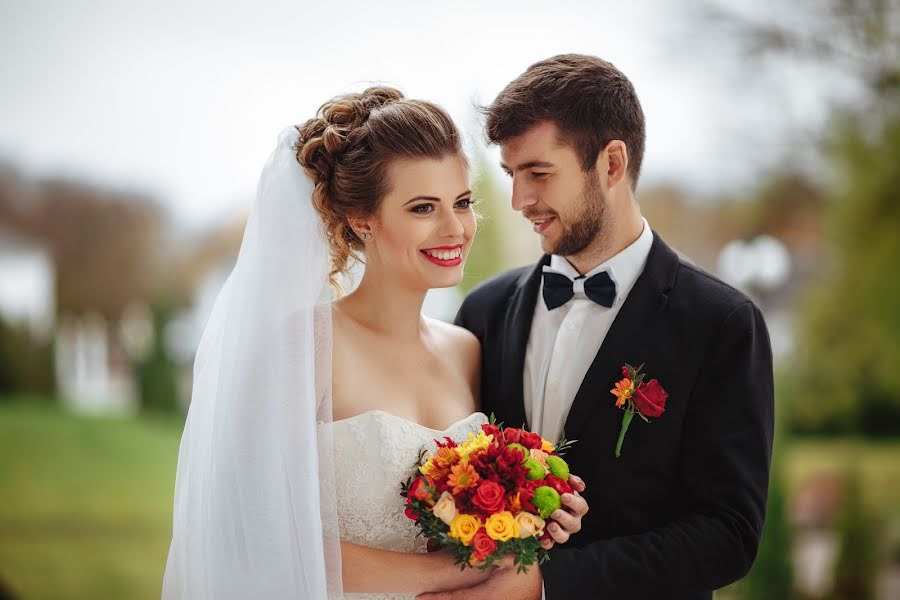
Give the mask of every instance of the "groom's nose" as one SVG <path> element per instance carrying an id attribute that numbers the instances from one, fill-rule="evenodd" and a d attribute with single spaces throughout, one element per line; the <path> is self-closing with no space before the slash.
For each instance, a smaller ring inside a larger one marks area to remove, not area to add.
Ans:
<path id="1" fill-rule="evenodd" d="M 533 205 L 537 202 L 537 197 L 532 186 L 528 185 L 524 176 L 514 176 L 512 182 L 512 195 L 511 202 L 512 208 L 516 211 L 521 211 L 526 207 Z"/>

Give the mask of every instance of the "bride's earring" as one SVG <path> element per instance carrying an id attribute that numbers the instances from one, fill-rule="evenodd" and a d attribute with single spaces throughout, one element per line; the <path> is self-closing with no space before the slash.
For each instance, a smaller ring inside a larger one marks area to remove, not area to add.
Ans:
<path id="1" fill-rule="evenodd" d="M 362 238 L 363 236 L 363 240 L 368 241 L 370 241 L 372 238 L 372 234 L 368 232 L 364 232 Z"/>

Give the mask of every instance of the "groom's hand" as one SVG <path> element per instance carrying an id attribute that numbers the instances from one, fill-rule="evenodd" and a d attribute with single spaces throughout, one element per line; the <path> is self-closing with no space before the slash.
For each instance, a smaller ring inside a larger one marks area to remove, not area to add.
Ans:
<path id="1" fill-rule="evenodd" d="M 575 475 L 570 475 L 568 482 L 575 492 L 571 494 L 562 494 L 561 501 L 563 508 L 553 512 L 550 516 L 553 522 L 549 524 L 547 530 L 552 540 L 547 540 L 541 544 L 545 549 L 549 549 L 556 543 L 566 543 L 572 535 L 580 531 L 582 518 L 586 515 L 589 509 L 587 502 L 580 496 L 579 492 L 584 491 L 585 487 L 583 480 Z"/>
<path id="2" fill-rule="evenodd" d="M 416 596 L 416 600 L 541 600 L 543 592 L 542 580 L 540 569 L 537 565 L 531 565 L 525 573 L 517 573 L 511 558 L 506 557 L 487 581 L 476 586 L 445 592 L 423 594 Z"/>

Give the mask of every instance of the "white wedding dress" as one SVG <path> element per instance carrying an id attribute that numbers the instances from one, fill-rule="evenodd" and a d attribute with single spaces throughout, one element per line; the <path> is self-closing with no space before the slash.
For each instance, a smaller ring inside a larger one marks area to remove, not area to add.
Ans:
<path id="1" fill-rule="evenodd" d="M 323 425 L 332 428 L 335 472 L 335 498 L 341 539 L 361 545 L 408 553 L 426 551 L 426 540 L 420 536 L 412 520 L 406 517 L 404 501 L 400 494 L 400 483 L 414 473 L 420 449 L 435 450 L 434 439 L 442 440 L 446 436 L 459 442 L 465 440 L 469 433 L 476 433 L 487 420 L 483 413 L 475 413 L 453 424 L 445 430 L 439 431 L 381 410 L 371 410 L 355 416 Z M 375 600 L 406 600 L 414 597 L 401 594 L 345 594 L 345 598 Z"/>

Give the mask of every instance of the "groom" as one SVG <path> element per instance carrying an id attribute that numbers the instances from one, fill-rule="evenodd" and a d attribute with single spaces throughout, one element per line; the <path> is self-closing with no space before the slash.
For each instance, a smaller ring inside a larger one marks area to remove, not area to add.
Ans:
<path id="1" fill-rule="evenodd" d="M 582 476 L 590 511 L 582 520 L 582 531 L 551 551 L 551 561 L 523 575 L 502 567 L 485 585 L 434 598 L 529 600 L 580 598 L 625 599 L 645 598 L 710 599 L 713 591 L 745 576 L 754 561 L 764 521 L 773 430 L 773 374 L 769 337 L 760 311 L 747 297 L 677 256 L 647 224 L 635 196 L 645 142 L 644 114 L 630 81 L 610 63 L 587 55 L 561 55 L 534 64 L 501 92 L 486 113 L 489 140 L 500 145 L 503 167 L 512 178 L 512 207 L 533 223 L 546 255 L 534 266 L 501 274 L 476 288 L 465 300 L 456 322 L 472 331 L 483 343 L 483 408 L 511 426 L 522 424 L 550 439 L 578 439 L 566 457 L 573 472 Z M 626 378 L 625 364 L 643 368 L 644 386 L 635 394 Z M 638 411 L 624 435 L 618 458 L 615 449 L 629 406 Z"/>

